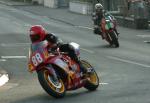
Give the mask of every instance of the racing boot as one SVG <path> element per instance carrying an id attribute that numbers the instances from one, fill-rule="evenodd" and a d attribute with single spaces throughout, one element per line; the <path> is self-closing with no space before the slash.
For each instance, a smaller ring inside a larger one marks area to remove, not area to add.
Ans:
<path id="1" fill-rule="evenodd" d="M 120 34 L 117 30 L 116 27 L 114 30 L 118 37 L 119 33 Z"/>
<path id="2" fill-rule="evenodd" d="M 79 66 L 81 71 L 83 74 L 87 73 L 87 69 L 82 65 L 81 61 L 78 61 Z"/>

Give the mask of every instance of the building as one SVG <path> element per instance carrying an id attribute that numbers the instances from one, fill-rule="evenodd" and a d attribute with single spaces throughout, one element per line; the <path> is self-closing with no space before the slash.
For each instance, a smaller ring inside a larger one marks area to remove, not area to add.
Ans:
<path id="1" fill-rule="evenodd" d="M 58 0 L 58 7 L 68 7 L 69 5 L 69 0 Z"/>

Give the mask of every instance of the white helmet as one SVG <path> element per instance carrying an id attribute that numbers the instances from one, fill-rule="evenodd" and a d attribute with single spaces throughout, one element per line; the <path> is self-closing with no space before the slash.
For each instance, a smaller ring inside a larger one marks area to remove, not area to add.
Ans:
<path id="1" fill-rule="evenodd" d="M 95 3 L 95 9 L 98 10 L 103 10 L 103 7 L 101 3 L 97 3 L 96 5 Z"/>

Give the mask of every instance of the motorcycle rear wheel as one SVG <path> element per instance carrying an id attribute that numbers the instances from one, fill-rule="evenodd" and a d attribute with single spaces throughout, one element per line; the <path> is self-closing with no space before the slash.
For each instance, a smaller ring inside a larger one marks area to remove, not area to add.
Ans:
<path id="1" fill-rule="evenodd" d="M 97 89 L 99 85 L 99 78 L 95 70 L 93 69 L 92 73 L 88 73 L 86 74 L 87 76 L 86 75 L 87 80 L 84 86 L 84 88 L 89 89 L 87 90 L 93 91 Z M 81 61 L 81 62 L 86 69 L 88 70 L 90 68 L 94 68 L 89 64 L 91 63 L 86 62 L 88 61 L 82 60 Z"/>
<path id="2" fill-rule="evenodd" d="M 37 72 L 38 74 L 38 78 L 41 85 L 44 90 L 50 95 L 56 98 L 60 98 L 64 97 L 64 96 L 66 92 L 66 91 L 63 81 L 62 82 L 61 78 L 57 77 L 57 79 L 59 80 L 55 81 L 52 79 L 52 75 L 49 73 L 48 69 L 43 69 Z"/>

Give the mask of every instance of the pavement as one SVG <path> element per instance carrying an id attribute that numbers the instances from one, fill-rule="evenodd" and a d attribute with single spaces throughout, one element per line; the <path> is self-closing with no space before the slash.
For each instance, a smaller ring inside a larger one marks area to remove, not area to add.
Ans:
<path id="1" fill-rule="evenodd" d="M 69 24 L 73 26 L 81 26 L 92 27 L 92 19 L 91 15 L 85 15 L 71 12 L 70 10 L 69 12 L 69 8 L 51 8 L 45 7 L 41 5 L 33 5 L 30 3 L 21 2 L 17 2 L 12 0 L 0 0 L 0 3 L 10 6 L 13 6 L 17 8 L 18 7 L 19 9 L 23 9 L 24 10 L 32 13 L 35 14 L 42 16 L 45 16 L 51 19 L 52 19 L 63 22 Z M 41 11 L 43 12 L 40 12 Z"/>
<path id="2" fill-rule="evenodd" d="M 38 5 L 40 6 L 26 6 L 19 8 L 24 10 L 30 12 L 34 14 L 40 15 L 41 16 L 45 16 L 51 19 L 52 19 L 63 22 L 69 24 L 73 26 L 86 26 L 91 27 L 92 25 L 92 19 L 91 15 L 84 15 L 76 13 L 74 13 L 68 10 L 70 9 L 66 8 L 50 8 L 42 6 Z M 20 6 L 15 6 L 18 7 Z"/>
<path id="3" fill-rule="evenodd" d="M 21 6 L 26 5 L 32 5 L 30 3 L 24 2 L 20 2 L 13 0 L 0 0 L 0 3 L 3 4 L 10 6 L 12 6 L 17 5 L 15 6 L 20 5 L 20 6 L 23 5 Z"/>
<path id="4" fill-rule="evenodd" d="M 10 6 L 13 6 L 20 9 L 30 12 L 34 14 L 36 14 L 44 17 L 48 17 L 48 18 L 63 22 L 73 26 L 79 26 L 85 28 L 85 27 L 91 29 L 93 28 L 92 16 L 90 15 L 85 15 L 71 12 L 69 9 L 70 8 L 51 8 L 45 7 L 41 5 L 32 5 L 31 3 L 23 2 L 18 2 L 15 0 L 0 0 L 0 3 Z"/>

